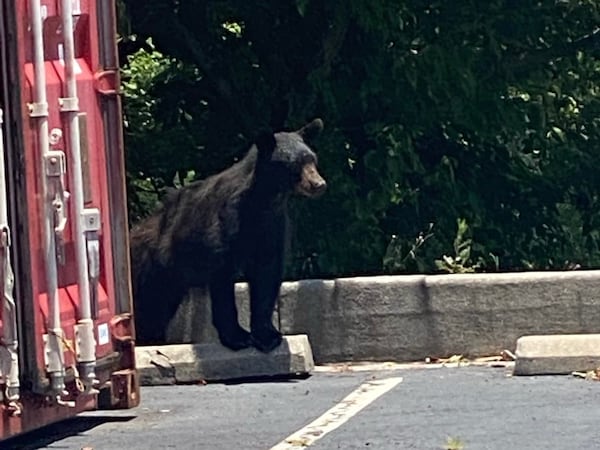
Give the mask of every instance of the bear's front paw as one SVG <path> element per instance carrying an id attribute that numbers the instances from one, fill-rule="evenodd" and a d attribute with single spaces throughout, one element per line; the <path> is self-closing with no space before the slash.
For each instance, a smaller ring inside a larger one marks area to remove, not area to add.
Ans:
<path id="1" fill-rule="evenodd" d="M 262 352 L 267 353 L 275 349 L 281 344 L 282 340 L 282 334 L 278 330 L 271 326 L 263 328 L 257 330 L 253 329 L 252 332 L 252 336 L 253 346 L 258 350 Z"/>
<path id="2" fill-rule="evenodd" d="M 253 341 L 249 332 L 238 326 L 236 329 L 225 332 L 219 332 L 219 339 L 222 345 L 230 349 L 235 351 L 247 348 L 253 345 Z"/>

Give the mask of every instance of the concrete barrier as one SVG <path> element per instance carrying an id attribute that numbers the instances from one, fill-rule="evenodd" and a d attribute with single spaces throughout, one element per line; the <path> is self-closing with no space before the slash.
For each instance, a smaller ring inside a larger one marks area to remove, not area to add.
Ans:
<path id="1" fill-rule="evenodd" d="M 284 334 L 308 334 L 316 363 L 374 360 L 413 361 L 430 356 L 441 357 L 457 354 L 476 356 L 496 354 L 505 349 L 514 349 L 518 338 L 525 335 L 600 333 L 600 271 L 573 271 L 569 272 L 532 272 L 497 274 L 385 276 L 287 282 L 283 284 L 274 321 Z M 196 343 L 215 342 L 216 336 L 210 321 L 210 308 L 205 293 L 196 291 L 183 305 L 169 328 L 168 339 L 170 343 L 191 342 Z M 241 284 L 236 287 L 242 325 L 247 326 L 248 309 L 247 288 Z"/>
<path id="2" fill-rule="evenodd" d="M 181 304 L 175 316 L 167 328 L 166 337 L 168 343 L 218 343 L 218 336 L 216 330 L 212 325 L 212 313 L 207 289 L 195 289 L 190 291 L 188 295 Z M 241 325 L 248 330 L 250 322 L 248 289 L 246 283 L 237 283 L 235 289 L 236 302 L 238 310 L 238 318 Z M 278 327 L 278 311 L 276 310 L 273 316 L 273 324 Z"/>

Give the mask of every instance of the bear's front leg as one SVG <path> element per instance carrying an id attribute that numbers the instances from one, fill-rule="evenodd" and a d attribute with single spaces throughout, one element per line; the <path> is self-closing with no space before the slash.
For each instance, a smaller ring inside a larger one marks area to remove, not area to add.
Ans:
<path id="1" fill-rule="evenodd" d="M 273 326 L 272 317 L 277 298 L 278 298 L 282 277 L 282 261 L 278 258 L 266 263 L 256 264 L 256 266 L 248 271 L 248 278 L 250 290 L 251 312 L 251 335 L 254 347 L 263 352 L 270 352 L 281 344 L 282 340 L 282 334 Z"/>
<path id="2" fill-rule="evenodd" d="M 239 350 L 250 347 L 252 344 L 251 334 L 240 326 L 238 320 L 238 313 L 235 301 L 235 284 L 229 271 L 223 271 L 213 276 L 209 284 L 213 324 L 217 330 L 220 341 L 223 345 L 233 350 Z"/>

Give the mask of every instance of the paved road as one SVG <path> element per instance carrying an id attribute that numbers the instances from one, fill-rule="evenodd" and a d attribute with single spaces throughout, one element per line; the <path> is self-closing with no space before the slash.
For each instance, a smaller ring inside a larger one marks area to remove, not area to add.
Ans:
<path id="1" fill-rule="evenodd" d="M 321 422 L 330 427 L 337 419 L 337 429 L 311 432 L 314 441 L 297 442 L 313 450 L 354 449 L 443 449 L 449 437 L 459 440 L 465 450 L 538 450 L 543 449 L 576 450 L 600 448 L 600 383 L 568 377 L 509 377 L 507 369 L 482 367 L 427 368 L 371 372 L 317 373 L 305 380 L 266 382 L 226 385 L 150 387 L 142 390 L 143 402 L 139 408 L 128 411 L 94 412 L 4 444 L 0 448 L 29 449 L 40 448 L 78 450 L 88 446 L 96 450 L 178 449 L 243 450 L 268 450 L 333 407 L 339 409 Z M 375 399 L 363 383 L 382 383 L 400 376 L 402 381 Z M 340 410 L 340 401 L 350 394 L 362 396 L 360 400 L 342 403 L 342 409 L 366 403 L 360 411 Z M 294 448 L 287 444 L 280 448 Z"/>

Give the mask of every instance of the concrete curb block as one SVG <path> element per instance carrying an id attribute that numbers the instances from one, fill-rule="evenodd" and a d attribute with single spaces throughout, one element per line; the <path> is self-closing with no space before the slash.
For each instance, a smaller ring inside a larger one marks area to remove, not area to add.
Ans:
<path id="1" fill-rule="evenodd" d="M 309 373 L 315 368 L 310 344 L 306 335 L 285 336 L 281 345 L 271 353 L 265 354 L 253 349 L 247 349 L 236 352 L 223 347 L 219 344 L 188 344 L 136 347 L 136 362 L 141 384 L 145 386 L 184 383 L 195 383 L 205 381 L 220 381 L 251 377 L 301 375 Z"/>
<path id="2" fill-rule="evenodd" d="M 584 371 L 594 370 L 600 367 L 600 334 L 585 334 L 583 335 L 551 335 L 525 336 L 518 339 L 515 353 L 516 357 L 514 375 L 544 375 L 569 374 L 575 371 Z"/>

